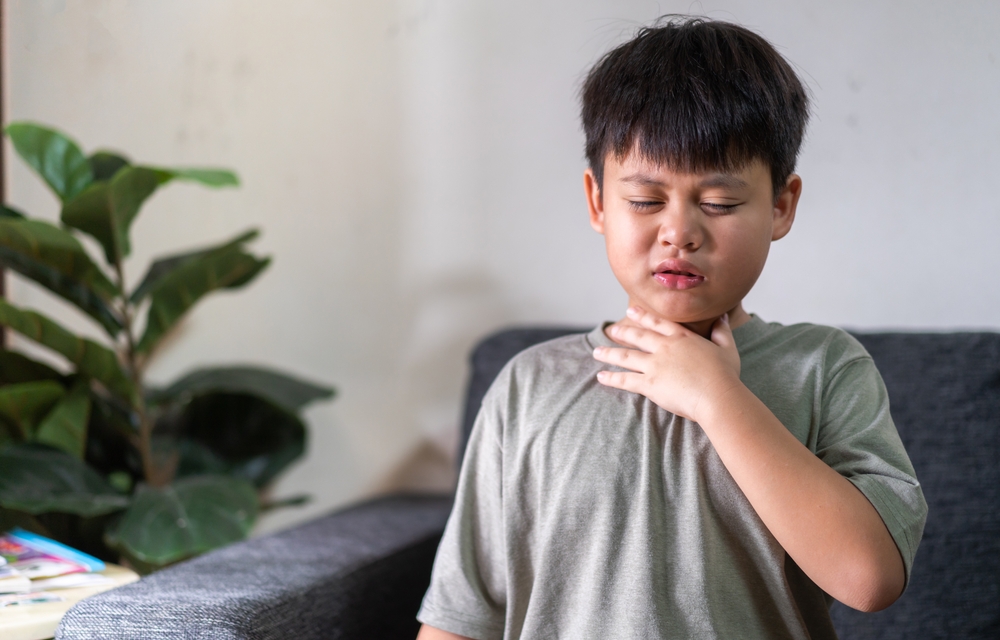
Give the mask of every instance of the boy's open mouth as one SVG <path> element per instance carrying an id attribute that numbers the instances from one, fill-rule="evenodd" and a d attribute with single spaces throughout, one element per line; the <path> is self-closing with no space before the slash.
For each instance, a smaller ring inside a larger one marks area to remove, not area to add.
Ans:
<path id="1" fill-rule="evenodd" d="M 705 281 L 705 277 L 691 264 L 683 260 L 667 260 L 657 266 L 653 274 L 654 279 L 669 289 L 683 290 L 695 287 Z"/>

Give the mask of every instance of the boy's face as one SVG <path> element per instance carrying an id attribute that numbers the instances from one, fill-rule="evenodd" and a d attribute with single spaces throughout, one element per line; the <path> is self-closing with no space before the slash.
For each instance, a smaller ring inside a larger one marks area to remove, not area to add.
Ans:
<path id="1" fill-rule="evenodd" d="M 589 169 L 584 175 L 592 228 L 605 236 L 608 258 L 614 274 L 629 296 L 629 304 L 639 306 L 664 318 L 684 325 L 704 335 L 718 317 L 728 312 L 734 327 L 747 321 L 740 302 L 753 286 L 764 267 L 771 242 L 784 236 L 791 228 L 801 187 L 801 178 L 792 175 L 775 201 L 768 167 L 758 160 L 735 172 L 680 173 L 631 153 L 621 162 L 610 154 L 605 163 L 602 189 Z"/>

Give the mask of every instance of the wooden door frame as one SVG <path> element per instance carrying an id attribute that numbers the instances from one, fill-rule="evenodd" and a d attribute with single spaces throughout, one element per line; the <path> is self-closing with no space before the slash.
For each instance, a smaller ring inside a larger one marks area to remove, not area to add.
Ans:
<path id="1" fill-rule="evenodd" d="M 6 122 L 6 87 L 7 41 L 6 35 L 7 31 L 7 4 L 6 0 L 0 0 L 0 127 L 5 126 Z M 7 176 L 6 145 L 0 144 L 0 203 L 6 204 L 6 180 Z M 0 265 L 0 298 L 6 298 L 6 271 Z M 6 328 L 0 325 L 0 348 L 6 347 Z"/>

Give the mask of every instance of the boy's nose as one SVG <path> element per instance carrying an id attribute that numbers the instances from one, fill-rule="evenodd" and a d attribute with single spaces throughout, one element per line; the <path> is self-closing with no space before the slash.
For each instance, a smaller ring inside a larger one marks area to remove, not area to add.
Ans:
<path id="1" fill-rule="evenodd" d="M 704 233 L 698 221 L 699 212 L 691 211 L 689 207 L 681 206 L 669 207 L 662 212 L 662 218 L 659 229 L 658 240 L 661 244 L 692 251 L 700 247 L 704 240 Z"/>

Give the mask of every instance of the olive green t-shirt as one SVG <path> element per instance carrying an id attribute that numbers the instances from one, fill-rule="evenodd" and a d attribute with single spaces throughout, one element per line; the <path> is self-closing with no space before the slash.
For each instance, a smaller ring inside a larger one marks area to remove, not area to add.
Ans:
<path id="1" fill-rule="evenodd" d="M 609 368 L 591 357 L 596 345 L 614 346 L 599 326 L 593 332 L 560 338 L 523 351 L 503 369 L 485 397 L 466 452 L 454 506 L 435 560 L 431 583 L 417 618 L 425 624 L 477 639 L 627 639 L 836 638 L 829 615 L 830 598 L 803 574 L 765 527 L 697 424 L 669 413 L 639 395 L 603 386 L 596 381 L 597 371 Z M 927 506 L 892 420 L 885 387 L 869 355 L 855 339 L 839 329 L 807 324 L 784 326 L 753 318 L 733 331 L 741 358 L 741 378 L 791 432 L 817 456 L 856 485 L 877 509 L 900 550 L 908 576 L 922 532 Z"/>

